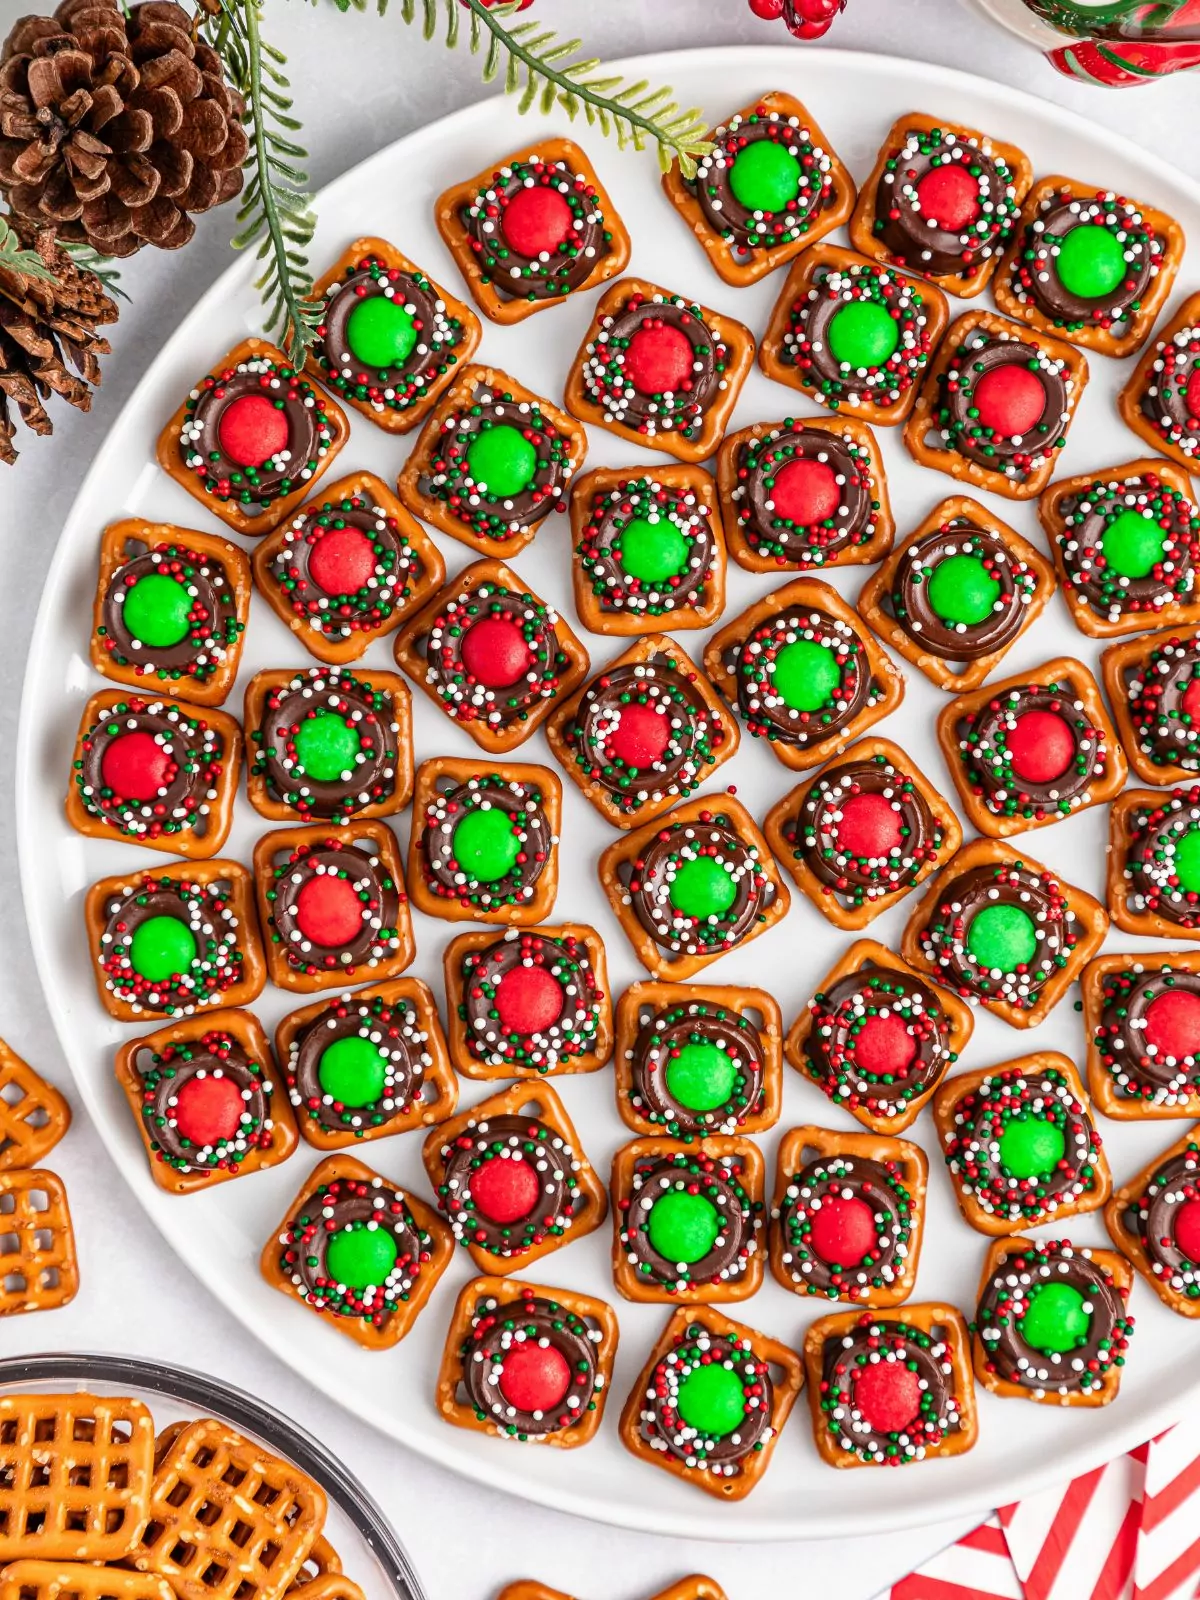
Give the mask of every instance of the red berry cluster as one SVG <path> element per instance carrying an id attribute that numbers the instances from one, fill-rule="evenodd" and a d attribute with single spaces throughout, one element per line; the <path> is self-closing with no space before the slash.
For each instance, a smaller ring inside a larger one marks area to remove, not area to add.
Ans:
<path id="1" fill-rule="evenodd" d="M 837 16 L 845 8 L 846 0 L 749 0 L 750 8 L 755 15 L 765 20 L 782 20 L 794 37 L 805 40 L 818 38 L 826 33 Z"/>

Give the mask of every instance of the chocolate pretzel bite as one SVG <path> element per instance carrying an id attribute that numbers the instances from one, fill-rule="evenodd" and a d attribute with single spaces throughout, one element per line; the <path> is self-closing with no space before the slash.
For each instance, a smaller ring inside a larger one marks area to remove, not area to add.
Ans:
<path id="1" fill-rule="evenodd" d="M 1189 471 L 1200 456 L 1200 349 L 1200 293 L 1181 301 L 1173 316 L 1159 330 L 1154 341 L 1143 354 L 1117 398 L 1117 410 L 1128 427 L 1149 445 Z"/>
<path id="2" fill-rule="evenodd" d="M 619 1336 L 616 1314 L 604 1301 L 582 1294 L 493 1276 L 476 1278 L 461 1289 L 447 1334 L 435 1391 L 438 1412 L 450 1424 L 507 1440 L 571 1450 L 589 1442 L 601 1424 Z"/>
<path id="3" fill-rule="evenodd" d="M 794 1351 L 754 1329 L 731 1320 L 711 1306 L 681 1306 L 674 1311 L 624 1404 L 619 1425 L 620 1440 L 630 1453 L 719 1499 L 737 1502 L 751 1493 L 769 1466 L 773 1449 L 804 1384 L 804 1366 Z M 675 1586 L 659 1600 L 681 1593 L 707 1595 L 709 1589 Z"/>
<path id="4" fill-rule="evenodd" d="M 1168 790 L 1128 789 L 1114 801 L 1110 814 L 1106 894 L 1109 911 L 1115 925 L 1126 932 L 1152 937 L 1200 941 L 1200 785 Z"/>
<path id="5" fill-rule="evenodd" d="M 71 1124 L 71 1107 L 64 1097 L 0 1038 L 0 1170 L 35 1167 L 61 1140 Z"/>
<path id="6" fill-rule="evenodd" d="M 921 883 L 958 849 L 963 834 L 948 803 L 898 746 L 883 738 L 859 741 L 779 801 L 764 820 L 763 832 L 775 855 L 807 897 L 836 928 L 861 930 Z"/>
<path id="7" fill-rule="evenodd" d="M 773 1275 L 782 1286 L 795 1294 L 882 1308 L 898 1305 L 910 1296 L 914 1287 L 924 1225 L 928 1162 L 921 1148 L 905 1140 L 865 1134 L 846 1134 L 808 1125 L 790 1130 L 781 1141 L 771 1212 L 769 1258 Z"/>
<path id="8" fill-rule="evenodd" d="M 1100 956 L 1087 964 L 1080 979 L 1083 1018 L 1088 1040 L 1087 1075 L 1092 1100 L 1101 1112 L 1115 1120 L 1143 1120 L 1200 1116 L 1200 952 L 1164 951 L 1145 955 L 1121 954 Z"/>
<path id="9" fill-rule="evenodd" d="M 0 1208 L 5 1232 L 0 1237 L 0 1318 L 57 1308 L 73 1301 L 80 1283 L 73 1225 L 66 1190 L 60 1178 L 48 1169 L 35 1167 L 0 1171 Z M 11 1443 L 5 1433 L 5 1473 L 7 1484 L 12 1485 Z M 70 1529 L 75 1549 L 88 1543 L 80 1527 Z M 0 1408 L 0 1426 L 7 1428 L 8 1420 Z M 0 1517 L 8 1514 L 0 1495 Z M 22 1397 L 5 1397 L 4 1407 Z"/>
<path id="10" fill-rule="evenodd" d="M 649 1599 L 652 1600 L 727 1600 L 726 1594 L 715 1581 L 702 1575 L 692 1575 L 678 1581 Z M 532 1579 L 522 1579 L 508 1585 L 497 1595 L 496 1600 L 573 1600 L 570 1596 Z"/>
<path id="11" fill-rule="evenodd" d="M 1200 627 L 1137 635 L 1110 646 L 1101 653 L 1101 673 L 1116 729 L 1132 770 L 1145 784 L 1184 784 L 1200 775 Z"/>
<path id="12" fill-rule="evenodd" d="M 1200 1318 L 1200 1138 L 1200 1127 L 1193 1127 L 1133 1178 L 1115 1191 L 1105 1208 L 1105 1223 L 1115 1244 L 1169 1309 L 1186 1318 Z"/>

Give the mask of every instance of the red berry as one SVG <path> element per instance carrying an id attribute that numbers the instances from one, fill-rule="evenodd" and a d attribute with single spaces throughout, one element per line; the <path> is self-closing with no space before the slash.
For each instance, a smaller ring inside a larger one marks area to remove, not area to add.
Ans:
<path id="1" fill-rule="evenodd" d="M 772 21 L 780 18 L 784 10 L 785 0 L 749 0 L 750 11 L 758 17 L 764 20 Z"/>

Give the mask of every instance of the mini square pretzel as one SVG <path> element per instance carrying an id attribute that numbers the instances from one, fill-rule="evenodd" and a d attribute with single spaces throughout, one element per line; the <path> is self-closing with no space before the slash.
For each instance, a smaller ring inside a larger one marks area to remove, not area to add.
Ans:
<path id="1" fill-rule="evenodd" d="M 615 637 L 709 627 L 719 619 L 725 603 L 726 547 L 715 482 L 706 470 L 691 465 L 670 465 L 649 470 L 597 468 L 574 480 L 571 491 L 572 575 L 575 604 L 581 623 L 591 631 Z"/>
<path id="2" fill-rule="evenodd" d="M 713 149 L 697 161 L 694 178 L 684 178 L 676 161 L 662 178 L 664 192 L 694 233 L 719 277 L 734 287 L 750 285 L 787 262 L 847 220 L 856 199 L 853 179 L 802 102 L 778 89 L 765 94 L 730 116 L 706 136 Z"/>
<path id="3" fill-rule="evenodd" d="M 627 988 L 617 1004 L 614 1058 L 617 1110 L 624 1124 L 638 1134 L 666 1134 L 685 1141 L 721 1133 L 730 1136 L 763 1133 L 779 1120 L 782 1098 L 782 1015 L 777 1001 L 764 990 L 752 987 L 641 981 Z"/>
<path id="4" fill-rule="evenodd" d="M 1125 1314 L 1134 1274 L 1126 1258 L 1111 1251 L 1073 1245 L 1067 1241 L 1008 1237 L 995 1240 L 989 1247 L 982 1274 L 972 1336 L 974 1377 L 990 1394 L 1054 1405 L 1093 1408 L 1106 1405 L 1117 1397 L 1134 1319 Z"/>
<path id="5" fill-rule="evenodd" d="M 739 726 L 695 663 L 670 636 L 652 635 L 637 640 L 552 712 L 545 731 L 550 748 L 566 773 L 605 820 L 624 830 L 658 817 L 707 781 L 737 750 L 740 740 Z"/>
<path id="6" fill-rule="evenodd" d="M 156 1184 L 170 1194 L 185 1195 L 282 1163 L 292 1154 L 298 1143 L 296 1123 L 266 1035 L 256 1018 L 244 1011 L 222 1010 L 180 1020 L 121 1046 L 114 1069 L 138 1128 Z"/>
<path id="7" fill-rule="evenodd" d="M 581 421 L 608 430 L 629 443 L 661 451 L 686 463 L 699 463 L 714 453 L 725 431 L 754 358 L 754 337 L 744 324 L 643 279 L 629 277 L 612 284 L 598 300 L 590 326 L 566 379 L 566 408 Z"/>
<path id="8" fill-rule="evenodd" d="M 506 160 L 445 191 L 435 203 L 435 223 L 481 311 L 493 322 L 512 325 L 573 295 L 586 293 L 624 270 L 631 250 L 628 232 L 584 151 L 571 140 L 550 138 L 520 150 Z"/>
<path id="9" fill-rule="evenodd" d="M 1200 425 L 1195 421 L 1200 410 L 1200 380 L 1192 381 L 1200 365 L 1200 294 L 1193 294 L 1180 303 L 1171 318 L 1158 331 L 1153 344 L 1146 349 L 1117 398 L 1117 408 L 1123 420 L 1144 442 L 1190 472 L 1200 459 Z"/>
<path id="10" fill-rule="evenodd" d="M 727 1600 L 726 1594 L 715 1581 L 702 1575 L 691 1575 L 680 1580 L 654 1596 L 649 1600 Z M 573 1600 L 569 1595 L 531 1579 L 522 1579 L 509 1584 L 497 1595 L 496 1600 Z"/>
<path id="11" fill-rule="evenodd" d="M 1093 1103 L 1107 1116 L 1118 1122 L 1200 1117 L 1200 951 L 1163 950 L 1145 954 L 1108 954 L 1092 959 L 1079 979 L 1083 1018 L 1088 1041 L 1087 1078 Z"/>
<path id="12" fill-rule="evenodd" d="M 408 1191 L 400 1189 L 355 1158 L 345 1153 L 327 1156 L 306 1179 L 261 1256 L 261 1272 L 268 1283 L 319 1315 L 326 1315 L 330 1325 L 370 1351 L 392 1349 L 408 1334 L 454 1254 L 452 1234 L 432 1209 Z"/>
<path id="13" fill-rule="evenodd" d="M 254 536 L 271 530 L 300 503 L 332 463 L 349 436 L 349 421 L 341 408 L 298 373 L 281 349 L 258 337 L 243 340 L 195 383 L 157 439 L 157 457 L 160 467 L 205 508 L 239 534 Z"/>
<path id="14" fill-rule="evenodd" d="M 1185 244 L 1182 227 L 1164 212 L 1107 190 L 1061 176 L 1046 176 L 1033 185 L 1024 203 L 1019 225 L 992 286 L 997 307 L 1011 317 L 1105 355 L 1121 358 L 1134 354 L 1145 341 L 1168 296 L 1182 260 Z"/>
<path id="15" fill-rule="evenodd" d="M 1042 496 L 1038 508 L 1073 621 L 1088 637 L 1109 638 L 1154 627 L 1200 622 L 1200 600 L 1195 592 L 1200 570 L 1200 513 L 1186 473 L 1167 461 L 1144 458 L 1098 473 L 1057 480 Z"/>
<path id="16" fill-rule="evenodd" d="M 979 309 L 959 317 L 948 330 L 936 358 L 927 373 L 903 432 L 905 446 L 918 464 L 1011 499 L 1028 499 L 1040 494 L 1050 480 L 1088 377 L 1087 359 L 1074 346 Z"/>
<path id="17" fill-rule="evenodd" d="M 1200 1318 L 1200 1239 L 1196 1233 L 1200 1208 L 1197 1191 L 1200 1176 L 1200 1127 L 1195 1126 L 1113 1193 L 1105 1208 L 1105 1222 L 1112 1240 L 1169 1309 L 1186 1318 Z"/>
<path id="18" fill-rule="evenodd" d="M 103 690 L 91 697 L 83 711 L 73 753 L 65 816 L 72 827 L 87 837 L 124 840 L 189 860 L 217 855 L 228 837 L 242 758 L 242 732 L 235 718 L 223 712 L 160 696 L 121 690 Z"/>
<path id="19" fill-rule="evenodd" d="M 513 556 L 532 541 L 545 518 L 553 512 L 566 512 L 569 485 L 587 453 L 586 433 L 570 416 L 499 369 L 484 365 L 469 365 L 462 369 L 431 411 L 398 477 L 398 498 L 412 514 L 486 556 Z"/>
<path id="20" fill-rule="evenodd" d="M 520 1082 L 455 1115 L 427 1136 L 421 1153 L 430 1184 L 457 1243 L 464 1247 L 480 1272 L 501 1275 L 522 1269 L 599 1228 L 607 1213 L 607 1192 L 578 1143 L 578 1136 L 560 1099 L 549 1084 Z"/>
<path id="21" fill-rule="evenodd" d="M 728 554 L 745 570 L 773 574 L 786 571 L 807 572 L 876 562 L 890 550 L 895 528 L 879 444 L 867 425 L 845 415 L 758 423 L 726 436 L 718 452 L 718 489 Z"/>
<path id="22" fill-rule="evenodd" d="M 1192 713 L 1200 688 L 1192 685 L 1200 676 L 1200 627 L 1194 626 L 1149 634 L 1141 633 L 1108 646 L 1100 655 L 1101 675 L 1116 729 L 1133 772 L 1147 785 L 1184 785 L 1200 776 L 1200 723 Z"/>
<path id="23" fill-rule="evenodd" d="M 958 1310 L 940 1303 L 905 1304 L 890 1315 L 856 1309 L 820 1317 L 809 1326 L 804 1341 L 804 1359 L 815 1443 L 822 1460 L 836 1468 L 913 1465 L 924 1460 L 962 1455 L 974 1446 L 979 1432 L 967 1325 Z"/>
<path id="24" fill-rule="evenodd" d="M 655 978 L 678 980 L 689 978 L 731 950 L 747 944 L 778 922 L 787 912 L 791 897 L 763 836 L 747 810 L 729 794 L 719 793 L 691 798 L 660 819 L 629 832 L 602 853 L 598 868 L 601 885 L 639 960 Z"/>
<path id="25" fill-rule="evenodd" d="M 603 941 L 591 926 L 566 923 L 534 929 L 484 929 L 457 934 L 445 947 L 444 960 L 448 1047 L 451 1061 L 459 1074 L 479 1081 L 596 1072 L 608 1062 L 612 1049 L 612 1011 Z"/>
<path id="26" fill-rule="evenodd" d="M 433 540 L 378 476 L 363 471 L 337 480 L 257 544 L 251 561 L 258 591 L 312 657 L 331 665 L 348 664 L 362 656 L 374 639 L 387 635 L 444 583 L 445 563 Z"/>
<path id="27" fill-rule="evenodd" d="M 1110 813 L 1106 897 L 1113 923 L 1122 931 L 1157 938 L 1200 942 L 1200 785 L 1168 790 L 1128 789 L 1115 800 Z"/>
<path id="28" fill-rule="evenodd" d="M 584 1294 L 493 1276 L 473 1279 L 460 1292 L 447 1335 L 435 1390 L 437 1410 L 447 1423 L 500 1438 L 572 1450 L 591 1441 L 600 1425 L 610 1385 L 619 1332 L 616 1314 L 606 1302 Z"/>
<path id="29" fill-rule="evenodd" d="M 89 651 L 92 666 L 104 677 L 133 688 L 180 692 L 194 705 L 220 705 L 228 696 L 238 671 L 251 597 L 251 566 L 248 556 L 226 539 L 169 524 L 128 517 L 108 525 L 101 537 L 97 586 Z"/>
<path id="30" fill-rule="evenodd" d="M 937 738 L 968 820 L 981 833 L 997 839 L 1042 827 L 1114 798 L 1129 775 L 1124 753 L 1093 675 L 1075 658 L 1059 657 L 1023 675 L 990 682 L 949 702 L 938 715 Z"/>
<path id="31" fill-rule="evenodd" d="M 751 1493 L 769 1466 L 774 1447 L 805 1382 L 803 1364 L 795 1352 L 749 1326 L 730 1320 L 712 1306 L 679 1306 L 671 1316 L 624 1404 L 619 1425 L 620 1440 L 631 1454 L 724 1501 L 739 1501 Z"/>
<path id="32" fill-rule="evenodd" d="M 6 1042 L 0 1039 L 0 1171 L 37 1166 L 58 1143 L 70 1127 L 71 1111 L 68 1101 L 16 1054 Z"/>
<path id="33" fill-rule="evenodd" d="M 70 1302 L 78 1292 L 79 1278 L 73 1227 L 66 1191 L 61 1179 L 45 1168 L 0 1170 L 0 1317 L 58 1308 Z M 0 1493 L 0 1523 L 3 1519 L 3 1497 Z M 22 1545 L 13 1552 L 34 1547 Z M 0 1452 L 0 1469 L 5 1464 Z"/>
<path id="34" fill-rule="evenodd" d="M 1102 905 L 1084 891 L 1062 880 L 1041 864 L 1000 841 L 977 839 L 962 848 L 922 897 L 905 928 L 901 948 L 904 960 L 971 1004 L 980 1004 L 1015 1028 L 1029 1029 L 1044 1020 L 1103 942 L 1110 921 Z"/>
<path id="35" fill-rule="evenodd" d="M 866 738 L 853 745 L 776 803 L 763 822 L 763 831 L 772 852 L 811 903 L 838 929 L 860 930 L 907 895 L 949 859 L 961 844 L 962 830 L 947 801 L 899 746 L 884 738 Z"/>
<path id="36" fill-rule="evenodd" d="M 33 1559 L 52 1561 L 108 1562 L 122 1560 L 136 1548 L 149 1514 L 153 1470 L 154 1430 L 151 1414 L 141 1401 L 76 1392 L 68 1394 L 25 1394 L 0 1396 L 0 1562 Z"/>
<path id="37" fill-rule="evenodd" d="M 931 983 L 884 946 L 870 939 L 856 940 L 830 970 L 787 1034 L 784 1053 L 789 1064 L 865 1127 L 879 1135 L 895 1135 L 909 1127 L 963 1051 L 974 1027 L 970 1008 L 950 992 Z"/>
<path id="38" fill-rule="evenodd" d="M 394 834 L 383 821 L 359 820 L 341 828 L 318 825 L 283 829 L 264 835 L 254 848 L 253 868 L 269 978 L 277 987 L 293 992 L 311 992 L 336 986 L 398 977 L 412 962 L 416 952 L 398 845 Z"/>
<path id="39" fill-rule="evenodd" d="M 946 297 L 931 283 L 870 260 L 839 246 L 823 243 L 806 250 L 792 265 L 759 347 L 759 365 L 769 378 L 807 395 L 813 402 L 872 425 L 891 426 L 902 422 L 914 405 L 919 385 L 950 317 Z"/>
<path id="40" fill-rule="evenodd" d="M 779 1147 L 775 1188 L 770 1210 L 769 1259 L 773 1277 L 791 1293 L 883 1309 L 901 1304 L 913 1293 L 924 1227 L 928 1161 L 919 1146 L 900 1138 L 804 1126 L 787 1131 Z"/>
<path id="41" fill-rule="evenodd" d="M 390 816 L 406 807 L 413 791 L 413 742 L 410 689 L 397 673 L 320 666 L 257 672 L 245 689 L 244 726 L 247 743 L 247 795 L 259 815 L 274 821 L 328 822 L 336 826 L 358 819 Z"/>
<path id="42" fill-rule="evenodd" d="M 306 1143 L 321 1151 L 331 1151 L 441 1122 L 455 1110 L 459 1087 L 448 1060 L 444 1038 L 432 990 L 418 978 L 403 978 L 319 1000 L 285 1016 L 274 1033 L 276 1056 L 299 1130 Z"/>
<path id="43" fill-rule="evenodd" d="M 423 763 L 417 771 L 407 863 L 409 894 L 414 906 L 427 915 L 451 922 L 473 921 L 515 926 L 534 926 L 551 915 L 557 895 L 562 804 L 562 782 L 548 767 L 532 764 L 496 763 L 439 756 Z"/>
<path id="44" fill-rule="evenodd" d="M 462 571 L 405 624 L 395 643 L 395 660 L 418 687 L 490 755 L 502 755 L 522 744 L 549 714 L 557 701 L 575 688 L 586 675 L 590 657 L 564 618 L 526 586 L 517 573 L 499 561 L 477 561 Z"/>
<path id="45" fill-rule="evenodd" d="M 737 712 L 751 736 L 765 738 L 776 757 L 792 770 L 808 770 L 838 753 L 899 705 L 904 695 L 904 678 L 846 601 L 832 587 L 818 578 L 797 578 L 750 606 L 713 635 L 704 653 L 704 668 L 715 687 Z"/>
<path id="46" fill-rule="evenodd" d="M 963 125 L 915 112 L 897 118 L 880 148 L 876 163 L 860 192 L 848 231 L 855 249 L 864 255 L 929 277 L 948 293 L 964 299 L 978 296 L 987 285 L 1017 225 L 1021 206 L 1032 181 L 1032 164 L 1021 149 Z"/>
<path id="47" fill-rule="evenodd" d="M 174 1592 L 164 1578 L 150 1574 L 138 1574 L 127 1569 L 89 1564 L 84 1562 L 24 1559 L 7 1563 L 0 1571 L 0 1600 L 174 1600 Z"/>
<path id="48" fill-rule="evenodd" d="M 857 611 L 874 633 L 942 690 L 957 693 L 978 688 L 1049 601 L 1056 585 L 1055 568 L 1034 546 L 972 497 L 954 495 L 940 502 L 868 579 L 857 600 Z"/>

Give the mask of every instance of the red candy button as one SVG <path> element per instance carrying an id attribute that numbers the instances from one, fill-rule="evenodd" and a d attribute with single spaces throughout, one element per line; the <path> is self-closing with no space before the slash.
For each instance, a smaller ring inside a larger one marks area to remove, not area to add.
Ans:
<path id="1" fill-rule="evenodd" d="M 635 770 L 650 767 L 661 755 L 669 740 L 669 715 L 654 710 L 652 706 L 635 702 L 621 707 L 619 721 L 605 741 L 605 750 L 610 759 L 619 760 Z"/>
<path id="2" fill-rule="evenodd" d="M 694 356 L 691 342 L 681 330 L 671 325 L 657 323 L 640 327 L 632 336 L 625 352 L 624 370 L 626 376 L 638 392 L 649 396 L 677 390 L 691 377 Z"/>
<path id="3" fill-rule="evenodd" d="M 951 163 L 932 168 L 918 181 L 916 191 L 921 213 L 943 230 L 955 232 L 965 228 L 978 217 L 980 210 L 977 182 L 961 164 Z"/>
<path id="4" fill-rule="evenodd" d="M 217 1077 L 210 1074 L 203 1078 L 193 1077 L 185 1082 L 176 1095 L 173 1111 L 178 1133 L 198 1147 L 209 1147 L 221 1140 L 228 1140 L 238 1129 L 244 1104 L 239 1086 L 229 1077 Z"/>
<path id="5" fill-rule="evenodd" d="M 878 1434 L 903 1432 L 919 1413 L 921 1393 L 917 1374 L 898 1362 L 882 1360 L 858 1369 L 853 1381 L 853 1401 L 869 1427 Z"/>
<path id="6" fill-rule="evenodd" d="M 257 466 L 288 446 L 289 435 L 287 415 L 263 395 L 251 394 L 236 398 L 221 412 L 218 424 L 218 439 L 223 454 L 236 465 Z"/>
<path id="7" fill-rule="evenodd" d="M 841 497 L 834 470 L 825 462 L 801 457 L 789 462 L 775 477 L 770 495 L 775 515 L 803 526 L 809 526 L 835 516 Z"/>
<path id="8" fill-rule="evenodd" d="M 102 782 L 119 797 L 130 800 L 147 801 L 154 799 L 168 782 L 174 763 L 168 750 L 158 743 L 152 735 L 143 731 L 133 731 L 114 738 L 104 749 L 100 765 Z"/>
<path id="9" fill-rule="evenodd" d="M 348 945 L 357 937 L 362 926 L 363 907 L 354 888 L 348 880 L 325 874 L 310 877 L 301 887 L 295 900 L 295 919 L 302 936 L 315 944 L 330 949 Z"/>
<path id="10" fill-rule="evenodd" d="M 570 1369 L 561 1351 L 552 1345 L 543 1346 L 528 1340 L 513 1346 L 502 1355 L 502 1370 L 497 1384 L 505 1400 L 519 1411 L 526 1413 L 549 1411 L 558 1406 L 567 1394 L 571 1380 Z"/>
<path id="11" fill-rule="evenodd" d="M 851 797 L 841 805 L 841 819 L 835 828 L 838 847 L 856 857 L 883 858 L 902 844 L 901 815 L 882 795 L 866 793 Z"/>
<path id="12" fill-rule="evenodd" d="M 1185 395 L 1189 418 L 1200 417 L 1200 365 L 1196 365 L 1190 374 L 1187 381 Z"/>
<path id="13" fill-rule="evenodd" d="M 1038 784 L 1050 782 L 1062 776 L 1073 763 L 1075 752 L 1075 742 L 1065 719 L 1056 713 L 1034 709 L 1019 715 L 1005 737 L 1014 773 L 1027 782 Z"/>
<path id="14" fill-rule="evenodd" d="M 861 1028 L 853 1037 L 851 1047 L 854 1061 L 862 1071 L 873 1074 L 895 1074 L 904 1072 L 917 1055 L 917 1044 L 904 1019 L 893 1013 L 867 1016 Z"/>
<path id="15" fill-rule="evenodd" d="M 524 1035 L 545 1031 L 558 1021 L 562 1014 L 564 999 L 562 987 L 558 980 L 544 968 L 519 966 L 506 972 L 497 985 L 494 1001 L 504 1031 Z"/>
<path id="16" fill-rule="evenodd" d="M 1194 719 L 1200 716 L 1200 677 L 1194 677 L 1188 684 L 1181 699 L 1180 704 L 1183 713 Z"/>
<path id="17" fill-rule="evenodd" d="M 825 1198 L 819 1208 L 811 1217 L 809 1245 L 824 1262 L 856 1267 L 875 1246 L 877 1233 L 872 1208 L 859 1197 L 843 1197 Z"/>
<path id="18" fill-rule="evenodd" d="M 528 671 L 532 657 L 518 625 L 506 618 L 483 618 L 468 629 L 461 642 L 461 655 L 464 668 L 483 687 L 498 688 L 511 686 Z"/>
<path id="19" fill-rule="evenodd" d="M 493 1157 L 485 1162 L 469 1179 L 469 1192 L 476 1209 L 489 1220 L 501 1225 L 507 1225 L 530 1215 L 537 1204 L 540 1190 L 538 1177 L 532 1165 L 522 1157 L 511 1158 Z"/>
<path id="20" fill-rule="evenodd" d="M 1158 1051 L 1177 1060 L 1200 1052 L 1200 997 L 1184 990 L 1166 990 L 1151 1001 L 1144 1014 L 1144 1041 Z"/>
<path id="21" fill-rule="evenodd" d="M 365 586 L 375 571 L 376 559 L 373 544 L 359 528 L 347 526 L 327 532 L 312 546 L 308 560 L 308 576 L 327 595 L 353 594 Z"/>
<path id="22" fill-rule="evenodd" d="M 573 219 L 569 204 L 557 190 L 546 187 L 532 187 L 519 190 L 502 212 L 501 224 L 505 239 L 511 248 L 524 258 L 534 258 L 543 252 L 552 253 L 571 235 Z"/>
<path id="23" fill-rule="evenodd" d="M 1190 1200 L 1177 1207 L 1174 1213 L 1174 1225 L 1173 1230 L 1176 1246 L 1189 1261 L 1194 1262 L 1200 1261 L 1200 1200 Z"/>
<path id="24" fill-rule="evenodd" d="M 1009 438 L 1025 435 L 1042 417 L 1046 404 L 1046 394 L 1040 379 L 1029 368 L 1009 363 L 986 372 L 976 385 L 970 403 L 978 412 L 980 424 L 1002 437 Z"/>

